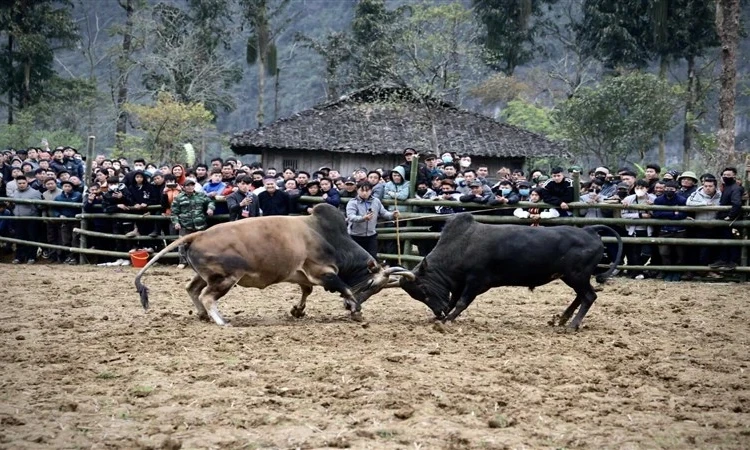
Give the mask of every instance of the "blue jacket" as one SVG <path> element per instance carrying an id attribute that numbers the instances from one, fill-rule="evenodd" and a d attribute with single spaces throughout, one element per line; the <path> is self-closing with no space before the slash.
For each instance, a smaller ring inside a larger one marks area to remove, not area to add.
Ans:
<path id="1" fill-rule="evenodd" d="M 660 211 L 654 211 L 653 214 L 654 218 L 658 219 L 679 221 L 684 220 L 689 216 L 685 211 L 676 211 L 662 210 Z M 654 200 L 654 205 L 667 206 L 686 206 L 686 198 L 676 194 L 672 199 L 668 199 L 666 195 L 661 195 Z M 672 233 L 684 231 L 687 228 L 676 221 L 675 225 L 665 225 L 661 226 L 661 231 L 667 233 Z"/>
<path id="2" fill-rule="evenodd" d="M 51 209 L 52 217 L 75 217 L 78 213 L 82 212 L 82 208 L 80 204 L 82 203 L 82 195 L 76 191 L 72 191 L 68 196 L 64 192 L 55 197 L 54 201 L 58 202 L 75 203 L 75 206 L 67 207 L 54 207 Z"/>

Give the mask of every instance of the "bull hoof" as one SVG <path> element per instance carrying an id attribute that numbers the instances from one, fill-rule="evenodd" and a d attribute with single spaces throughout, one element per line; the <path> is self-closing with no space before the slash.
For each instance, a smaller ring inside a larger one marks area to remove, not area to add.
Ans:
<path id="1" fill-rule="evenodd" d="M 363 316 L 361 311 L 355 311 L 351 313 L 351 319 L 356 322 L 362 322 L 363 320 Z"/>
<path id="2" fill-rule="evenodd" d="M 290 314 L 295 318 L 301 318 L 305 317 L 306 313 L 303 309 L 301 309 L 296 306 L 295 306 L 291 309 Z"/>
<path id="3" fill-rule="evenodd" d="M 200 321 L 209 322 L 213 321 L 211 319 L 207 313 L 202 313 L 197 316 Z"/>

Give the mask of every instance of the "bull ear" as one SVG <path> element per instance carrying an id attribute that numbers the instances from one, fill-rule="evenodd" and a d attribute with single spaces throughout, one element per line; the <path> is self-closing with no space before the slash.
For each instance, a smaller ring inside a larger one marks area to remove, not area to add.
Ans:
<path id="1" fill-rule="evenodd" d="M 374 259 L 370 259 L 368 262 L 368 271 L 371 273 L 375 273 L 379 272 L 382 269 L 380 265 Z"/>

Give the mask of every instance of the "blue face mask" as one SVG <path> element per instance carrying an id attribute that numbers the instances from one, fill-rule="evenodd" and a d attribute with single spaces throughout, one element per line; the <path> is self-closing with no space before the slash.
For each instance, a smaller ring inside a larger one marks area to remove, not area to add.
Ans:
<path id="1" fill-rule="evenodd" d="M 506 196 L 511 193 L 512 190 L 507 188 L 503 188 L 502 190 L 501 188 L 501 192 L 503 196 Z"/>
<path id="2" fill-rule="evenodd" d="M 519 193 L 520 195 L 525 197 L 529 196 L 530 192 L 530 189 L 519 189 Z"/>

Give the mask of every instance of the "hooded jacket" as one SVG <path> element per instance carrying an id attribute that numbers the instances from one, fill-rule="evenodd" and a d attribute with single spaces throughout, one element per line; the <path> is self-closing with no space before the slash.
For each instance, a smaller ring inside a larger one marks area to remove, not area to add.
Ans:
<path id="1" fill-rule="evenodd" d="M 402 184 L 397 184 L 392 180 L 385 184 L 383 200 L 392 200 L 403 201 L 408 199 L 409 195 L 409 185 L 406 181 L 404 168 L 401 166 L 397 166 L 390 172 L 395 172 L 401 175 L 402 179 Z M 398 205 L 397 209 L 401 212 L 407 211 L 407 206 Z M 391 211 L 395 210 L 395 206 L 391 206 L 387 209 Z"/>

